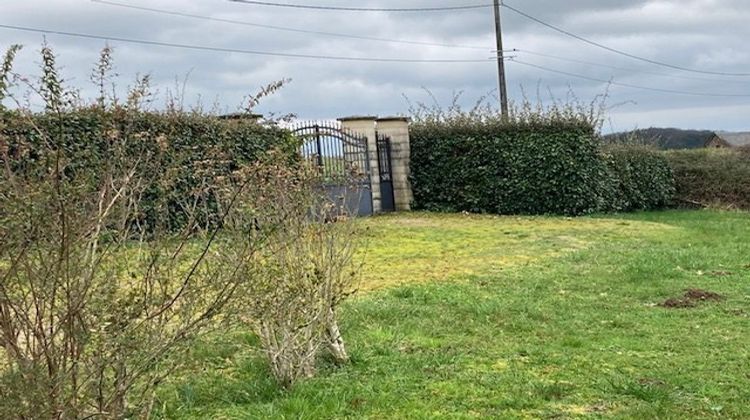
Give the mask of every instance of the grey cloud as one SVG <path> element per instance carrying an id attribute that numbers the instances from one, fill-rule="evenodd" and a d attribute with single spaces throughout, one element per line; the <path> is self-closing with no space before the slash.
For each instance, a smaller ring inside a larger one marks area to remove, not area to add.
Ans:
<path id="1" fill-rule="evenodd" d="M 230 48 L 324 55 L 417 58 L 489 58 L 494 44 L 491 8 L 452 13 L 344 13 L 301 11 L 244 5 L 221 0 L 119 0 L 130 4 L 243 21 L 386 38 L 482 46 L 486 51 L 383 43 L 269 30 L 137 11 L 94 3 L 88 0 L 3 0 L 0 23 L 122 37 Z M 284 77 L 295 79 L 289 86 L 263 103 L 261 111 L 294 112 L 305 118 L 329 118 L 349 114 L 394 114 L 408 110 L 404 95 L 414 100 L 429 100 L 422 85 L 447 104 L 455 91 L 463 91 L 466 105 L 497 88 L 494 63 L 428 64 L 345 62 L 288 59 L 228 53 L 204 52 L 114 42 L 117 72 L 121 74 L 123 87 L 138 73 L 151 73 L 162 92 L 173 88 L 176 78 L 190 72 L 186 90 L 189 100 L 200 95 L 206 103 L 217 99 L 225 111 L 235 110 L 244 96 L 266 83 Z M 745 41 L 750 38 L 750 4 L 745 0 L 506 0 L 511 4 L 541 19 L 625 51 L 689 67 L 732 72 L 750 72 L 750 52 Z M 627 84 L 666 89 L 718 93 L 750 93 L 750 77 L 736 78 L 691 74 L 642 63 L 589 46 L 504 10 L 505 46 L 660 74 L 664 76 L 605 68 L 518 53 L 518 59 L 554 69 Z M 623 104 L 610 110 L 611 127 L 619 129 L 656 125 L 737 130 L 750 128 L 748 98 L 714 98 L 669 94 L 610 86 L 610 104 Z M 588 99 L 607 90 L 607 83 L 584 80 L 509 63 L 507 67 L 511 98 L 521 100 L 523 90 L 533 98 L 539 86 L 542 98 L 565 96 L 571 87 L 580 98 Z M 64 75 L 87 92 L 94 92 L 87 76 L 104 42 L 51 35 L 46 37 L 58 53 Z M 27 46 L 18 63 L 20 72 L 36 73 L 35 63 L 42 35 L 0 29 L 0 47 L 19 42 Z M 376 7 L 436 6 L 437 1 L 369 0 L 357 4 Z M 351 5 L 350 0 L 303 0 L 308 3 Z M 460 0 L 440 0 L 440 4 L 461 4 Z"/>

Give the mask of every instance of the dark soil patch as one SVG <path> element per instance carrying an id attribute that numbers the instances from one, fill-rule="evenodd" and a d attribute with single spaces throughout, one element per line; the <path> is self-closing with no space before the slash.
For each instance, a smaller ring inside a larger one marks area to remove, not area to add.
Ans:
<path id="1" fill-rule="evenodd" d="M 708 300 L 713 301 L 719 301 L 723 299 L 721 295 L 714 292 L 707 291 L 699 289 L 688 289 L 683 297 L 693 300 L 697 300 L 704 301 Z"/>
<path id="2" fill-rule="evenodd" d="M 696 306 L 695 302 L 688 299 L 680 298 L 670 298 L 663 302 L 659 306 L 667 308 L 688 308 Z"/>
<path id="3" fill-rule="evenodd" d="M 366 400 L 362 398 L 355 398 L 351 400 L 350 401 L 349 403 L 352 408 L 358 409 L 362 407 L 366 402 Z"/>
<path id="4" fill-rule="evenodd" d="M 669 308 L 689 308 L 697 306 L 698 303 L 708 301 L 720 301 L 724 297 L 716 293 L 700 289 L 687 289 L 683 296 L 678 298 L 669 298 L 658 306 Z"/>
<path id="5" fill-rule="evenodd" d="M 665 385 L 665 382 L 661 380 L 652 378 L 640 378 L 638 381 L 639 384 L 647 386 L 661 386 Z"/>
<path id="6" fill-rule="evenodd" d="M 604 402 L 600 402 L 600 403 L 595 404 L 587 408 L 587 412 L 592 413 L 604 413 L 610 410 L 610 405 Z"/>

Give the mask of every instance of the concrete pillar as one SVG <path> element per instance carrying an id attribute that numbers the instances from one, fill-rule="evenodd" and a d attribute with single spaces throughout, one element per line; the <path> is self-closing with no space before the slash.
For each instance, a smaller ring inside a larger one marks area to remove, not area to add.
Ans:
<path id="1" fill-rule="evenodd" d="M 410 174 L 410 149 L 409 126 L 409 118 L 405 117 L 389 117 L 377 119 L 376 123 L 377 133 L 391 138 L 391 160 L 395 206 L 397 211 L 409 211 L 413 199 L 413 195 L 409 178 Z"/>
<path id="2" fill-rule="evenodd" d="M 378 166 L 377 149 L 376 123 L 377 117 L 371 116 L 353 116 L 338 119 L 343 129 L 350 131 L 356 134 L 366 136 L 367 140 L 367 148 L 373 205 L 373 213 L 380 213 L 382 209 L 381 204 L 380 182 Z"/>

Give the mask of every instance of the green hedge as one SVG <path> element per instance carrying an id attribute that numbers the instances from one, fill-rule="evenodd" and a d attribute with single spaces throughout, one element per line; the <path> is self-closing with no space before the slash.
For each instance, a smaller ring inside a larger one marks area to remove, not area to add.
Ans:
<path id="1" fill-rule="evenodd" d="M 677 192 L 676 196 L 678 204 L 691 207 L 697 205 L 744 209 L 750 209 L 750 149 L 699 149 L 697 150 L 684 150 L 664 152 L 670 164 L 675 175 Z"/>
<path id="2" fill-rule="evenodd" d="M 601 207 L 600 181 L 606 169 L 599 155 L 598 141 L 592 126 L 584 123 L 506 123 L 499 121 L 466 121 L 460 124 L 441 122 L 416 123 L 410 127 L 412 184 L 414 195 L 414 208 L 427 210 L 483 212 L 503 214 L 554 214 L 577 215 L 594 212 Z"/>
<path id="3" fill-rule="evenodd" d="M 410 128 L 412 183 L 415 209 L 506 214 L 545 214 L 580 215 L 600 211 L 627 211 L 663 208 L 671 202 L 674 191 L 673 178 L 667 161 L 655 151 L 641 146 L 616 146 L 603 150 L 593 127 L 585 122 L 567 121 L 524 122 L 476 121 L 465 120 L 448 122 L 434 121 L 414 123 Z"/>
<path id="4" fill-rule="evenodd" d="M 62 117 L 45 113 L 28 116 L 12 111 L 0 112 L 0 137 L 11 161 L 23 173 L 42 169 L 51 161 L 44 154 L 50 148 L 42 146 L 48 138 L 61 139 L 66 161 L 66 172 L 91 182 L 99 182 L 98 176 L 110 158 L 108 143 L 115 141 L 125 142 L 125 150 L 138 165 L 142 176 L 148 183 L 141 204 L 141 214 L 138 223 L 152 228 L 158 224 L 173 230 L 181 228 L 185 222 L 184 205 L 196 196 L 196 191 L 201 189 L 207 179 L 215 179 L 229 173 L 244 164 L 255 160 L 270 149 L 278 149 L 295 156 L 298 144 L 288 131 L 262 125 L 250 120 L 223 120 L 213 116 L 184 113 L 163 113 L 129 112 L 119 108 L 106 111 L 93 107 L 65 113 Z M 218 213 L 210 193 L 200 197 L 197 214 L 200 225 L 207 226 L 217 221 Z"/>
<path id="5" fill-rule="evenodd" d="M 603 155 L 607 163 L 608 173 L 608 181 L 604 186 L 605 207 L 601 210 L 614 211 L 633 211 L 657 209 L 666 207 L 671 204 L 675 193 L 675 182 L 669 163 L 662 153 L 652 147 L 640 145 L 617 145 L 606 147 Z"/>

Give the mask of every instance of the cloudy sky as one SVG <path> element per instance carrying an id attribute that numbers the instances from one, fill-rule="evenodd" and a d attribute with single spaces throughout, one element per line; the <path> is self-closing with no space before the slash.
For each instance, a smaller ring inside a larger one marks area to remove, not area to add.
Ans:
<path id="1" fill-rule="evenodd" d="M 141 10 L 88 0 L 0 0 L 0 25 L 119 38 L 108 43 L 115 48 L 115 65 L 122 87 L 133 81 L 136 74 L 150 73 L 160 93 L 175 89 L 176 79 L 185 80 L 186 101 L 219 102 L 222 111 L 235 111 L 245 95 L 265 84 L 286 77 L 293 82 L 261 104 L 260 112 L 293 113 L 304 119 L 329 118 L 350 115 L 391 115 L 408 113 L 408 101 L 430 101 L 427 89 L 446 106 L 456 91 L 463 91 L 463 102 L 468 105 L 485 95 L 496 96 L 496 65 L 491 59 L 494 42 L 494 22 L 491 7 L 449 12 L 366 12 L 294 9 L 245 4 L 224 0 L 107 0 L 118 4 L 156 9 L 173 14 Z M 607 90 L 607 80 L 612 80 L 605 131 L 660 126 L 750 131 L 750 76 L 717 75 L 750 73 L 750 0 L 506 0 L 507 4 L 535 18 L 601 44 L 651 60 L 700 71 L 690 72 L 643 62 L 596 47 L 559 33 L 504 7 L 503 18 L 505 48 L 519 50 L 507 65 L 509 97 L 517 102 L 523 95 L 564 98 L 570 89 L 585 102 Z M 80 38 L 49 33 L 45 36 L 56 52 L 68 82 L 92 96 L 95 90 L 87 78 L 105 40 Z M 492 3 L 488 0 L 277 0 L 281 3 L 350 7 L 391 8 L 455 6 Z M 474 60 L 478 62 L 370 62 L 298 58 L 199 50 L 127 43 L 123 39 L 262 52 L 323 56 L 424 60 Z M 37 74 L 38 53 L 44 34 L 0 27 L 0 49 L 17 42 L 26 46 L 18 58 L 16 70 L 24 74 Z M 351 35 L 357 38 L 265 28 L 258 25 Z M 371 38 L 408 41 L 413 43 L 382 42 Z M 198 19 L 174 13 L 209 17 L 217 20 Z"/>

